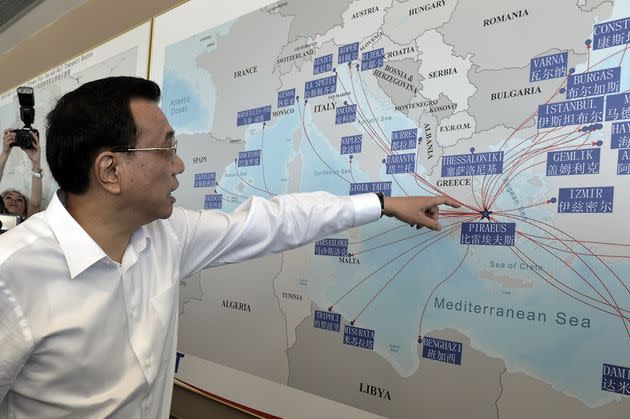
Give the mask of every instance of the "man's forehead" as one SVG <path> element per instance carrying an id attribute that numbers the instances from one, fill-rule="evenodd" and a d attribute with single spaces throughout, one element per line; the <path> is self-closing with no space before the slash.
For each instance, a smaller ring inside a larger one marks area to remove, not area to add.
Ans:
<path id="1" fill-rule="evenodd" d="M 172 130 L 172 129 L 165 115 L 156 103 L 152 101 L 144 99 L 132 99 L 130 102 L 130 108 L 140 134 L 146 131 L 153 131 L 162 132 L 165 134 Z"/>

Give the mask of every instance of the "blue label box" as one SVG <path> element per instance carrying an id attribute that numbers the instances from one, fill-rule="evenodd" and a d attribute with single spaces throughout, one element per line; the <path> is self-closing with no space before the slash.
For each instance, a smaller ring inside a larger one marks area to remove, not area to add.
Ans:
<path id="1" fill-rule="evenodd" d="M 502 246 L 513 246 L 515 243 L 515 223 L 474 222 L 464 222 L 461 226 L 460 244 L 475 245 Z"/>
<path id="2" fill-rule="evenodd" d="M 336 108 L 336 113 L 335 124 L 342 124 L 354 122 L 356 119 L 356 103 L 351 105 L 341 106 Z"/>
<path id="3" fill-rule="evenodd" d="M 566 76 L 567 72 L 568 52 L 564 52 L 556 54 L 540 57 L 535 57 L 530 60 L 530 82 L 542 81 Z"/>
<path id="4" fill-rule="evenodd" d="M 360 328 L 348 325 L 344 326 L 344 335 L 343 342 L 344 344 L 366 349 L 373 349 L 374 345 L 374 337 L 375 333 L 374 330 Z"/>
<path id="5" fill-rule="evenodd" d="M 362 53 L 361 66 L 361 71 L 369 70 L 383 66 L 384 52 L 384 48 L 378 49 Z"/>
<path id="6" fill-rule="evenodd" d="M 573 74 L 568 76 L 566 92 L 567 99 L 573 99 L 581 97 L 595 96 L 618 92 L 620 88 L 620 82 L 621 68 L 618 67 L 599 70 L 577 74 Z"/>
<path id="7" fill-rule="evenodd" d="M 611 129 L 611 149 L 626 148 L 630 148 L 630 122 L 618 122 L 612 124 Z"/>
<path id="8" fill-rule="evenodd" d="M 602 370 L 602 377 L 601 390 L 626 395 L 630 395 L 630 368 L 627 367 L 604 363 Z"/>
<path id="9" fill-rule="evenodd" d="M 538 128 L 540 129 L 557 127 L 573 125 L 594 123 L 603 121 L 604 97 L 594 97 L 582 99 L 539 105 L 538 110 Z"/>
<path id="10" fill-rule="evenodd" d="M 503 171 L 504 151 L 498 152 L 474 153 L 459 155 L 442 156 L 442 166 L 441 177 L 447 177 L 469 176 L 484 175 L 501 174 Z"/>
<path id="11" fill-rule="evenodd" d="M 344 155 L 347 154 L 356 154 L 361 152 L 362 148 L 362 135 L 355 135 L 349 136 L 341 137 L 341 143 L 340 154 Z"/>
<path id="12" fill-rule="evenodd" d="M 271 120 L 271 105 L 261 107 L 237 112 L 237 126 L 240 126 L 267 121 Z"/>
<path id="13" fill-rule="evenodd" d="M 340 332 L 341 314 L 325 311 L 315 310 L 314 320 L 313 327 L 318 328 L 329 331 Z"/>
<path id="14" fill-rule="evenodd" d="M 547 176 L 581 175 L 588 174 L 598 174 L 600 167 L 600 148 L 594 148 L 592 149 L 583 149 L 567 151 L 557 151 L 548 153 L 547 162 Z"/>
<path id="15" fill-rule="evenodd" d="M 355 43 L 346 45 L 339 47 L 338 54 L 338 64 L 340 64 L 358 59 L 359 47 L 359 43 L 357 42 Z"/>
<path id="16" fill-rule="evenodd" d="M 314 58 L 314 68 L 313 73 L 314 75 L 332 70 L 333 56 L 334 55 L 330 54 L 325 56 Z"/>
<path id="17" fill-rule="evenodd" d="M 594 50 L 612 47 L 630 43 L 630 17 L 626 17 L 618 20 L 603 23 L 595 25 L 593 32 L 594 36 L 593 41 L 593 48 Z"/>
<path id="18" fill-rule="evenodd" d="M 261 150 L 251 150 L 249 151 L 239 152 L 238 157 L 238 167 L 255 166 L 260 165 Z"/>
<path id="19" fill-rule="evenodd" d="M 315 80 L 307 81 L 305 84 L 305 92 L 304 96 L 306 99 L 319 96 L 335 93 L 337 84 L 337 79 L 336 75 L 322 78 Z"/>
<path id="20" fill-rule="evenodd" d="M 439 339 L 425 336 L 423 340 L 423 348 L 422 357 L 424 358 L 457 365 L 461 365 L 462 351 L 462 343 L 458 342 Z"/>
<path id="21" fill-rule="evenodd" d="M 414 149 L 416 148 L 417 140 L 417 129 L 410 129 L 397 131 L 393 131 L 391 137 L 391 151 Z"/>
<path id="22" fill-rule="evenodd" d="M 630 149 L 619 149 L 618 154 L 617 175 L 630 175 Z"/>
<path id="23" fill-rule="evenodd" d="M 386 174 L 392 174 L 411 173 L 415 172 L 415 153 L 408 153 L 410 154 L 389 155 L 386 159 Z"/>
<path id="24" fill-rule="evenodd" d="M 385 182 L 375 182 L 355 183 L 351 183 L 350 186 L 349 195 L 354 195 L 368 193 L 382 192 L 386 196 L 391 196 L 391 191 L 392 181 L 387 181 Z"/>
<path id="25" fill-rule="evenodd" d="M 204 209 L 221 209 L 222 207 L 222 194 L 215 194 L 211 195 L 207 195 L 205 196 L 204 205 Z"/>
<path id="26" fill-rule="evenodd" d="M 613 213 L 613 205 L 614 187 L 577 187 L 575 188 L 560 188 L 558 198 L 558 213 Z"/>
<path id="27" fill-rule="evenodd" d="M 619 94 L 611 95 L 606 96 L 606 121 L 611 121 L 623 119 L 630 119 L 630 93 L 623 93 Z"/>
<path id="28" fill-rule="evenodd" d="M 278 98 L 277 107 L 279 108 L 293 105 L 295 102 L 295 89 L 293 88 L 294 89 L 290 89 L 278 92 Z"/>
<path id="29" fill-rule="evenodd" d="M 348 239 L 343 239 L 327 238 L 315 242 L 315 247 L 314 254 L 323 256 L 344 257 L 348 256 Z"/>
<path id="30" fill-rule="evenodd" d="M 207 187 L 215 187 L 216 181 L 216 172 L 211 172 L 207 173 L 203 173 L 195 174 L 194 179 L 194 188 Z"/>

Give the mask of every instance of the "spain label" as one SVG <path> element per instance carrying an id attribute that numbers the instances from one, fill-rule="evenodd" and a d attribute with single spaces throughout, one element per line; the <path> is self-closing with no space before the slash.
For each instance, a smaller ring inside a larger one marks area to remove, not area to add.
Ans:
<path id="1" fill-rule="evenodd" d="M 346 256 L 348 255 L 348 239 L 343 239 L 327 238 L 315 242 L 315 247 L 314 254 L 324 256 L 331 256 L 335 257 Z"/>
<path id="2" fill-rule="evenodd" d="M 583 99 L 539 105 L 538 110 L 538 128 L 540 129 L 582 124 L 594 123 L 603 121 L 604 109 L 604 97 L 593 97 Z"/>
<path id="3" fill-rule="evenodd" d="M 600 148 L 594 148 L 592 149 L 584 149 L 568 151 L 557 151 L 548 153 L 547 162 L 547 176 L 583 175 L 586 174 L 598 174 L 600 167 Z"/>
<path id="4" fill-rule="evenodd" d="M 588 187 L 560 188 L 558 196 L 558 213 L 613 213 L 613 207 L 614 187 L 610 186 L 604 187 Z"/>
<path id="5" fill-rule="evenodd" d="M 441 177 L 452 177 L 469 176 L 484 175 L 499 174 L 503 172 L 503 164 L 504 154 L 502 150 L 499 152 L 474 153 L 459 155 L 442 156 L 442 166 Z"/>
<path id="6" fill-rule="evenodd" d="M 382 192 L 386 196 L 391 196 L 391 190 L 392 182 L 389 181 L 385 182 L 377 182 L 355 183 L 351 183 L 350 186 L 349 195 L 354 195 L 367 193 L 371 193 Z"/>
<path id="7" fill-rule="evenodd" d="M 474 222 L 464 222 L 461 226 L 460 244 L 475 245 L 502 246 L 513 246 L 515 243 L 515 223 Z"/>
<path id="8" fill-rule="evenodd" d="M 315 310 L 314 318 L 313 327 L 318 328 L 329 331 L 340 332 L 341 314 L 324 311 Z"/>
<path id="9" fill-rule="evenodd" d="M 207 187 L 214 187 L 216 183 L 216 172 L 209 172 L 207 173 L 199 173 L 194 175 L 194 188 Z"/>
<path id="10" fill-rule="evenodd" d="M 530 60 L 530 82 L 542 81 L 566 76 L 567 72 L 568 52 L 566 52 L 540 57 L 535 57 Z"/>
<path id="11" fill-rule="evenodd" d="M 423 342 L 423 348 L 422 357 L 424 358 L 457 365 L 461 365 L 462 351 L 462 343 L 434 338 L 428 337 L 424 337 Z"/>
<path id="12" fill-rule="evenodd" d="M 237 126 L 240 126 L 267 121 L 271 120 L 271 105 L 261 107 L 237 112 Z"/>
<path id="13" fill-rule="evenodd" d="M 375 333 L 374 330 L 360 328 L 348 325 L 344 326 L 344 332 L 343 343 L 347 345 L 353 346 L 366 349 L 373 349 L 374 343 L 374 337 Z"/>
<path id="14" fill-rule="evenodd" d="M 361 152 L 362 148 L 362 135 L 355 135 L 342 137 L 341 138 L 340 154 L 344 155 L 345 154 L 356 154 Z"/>

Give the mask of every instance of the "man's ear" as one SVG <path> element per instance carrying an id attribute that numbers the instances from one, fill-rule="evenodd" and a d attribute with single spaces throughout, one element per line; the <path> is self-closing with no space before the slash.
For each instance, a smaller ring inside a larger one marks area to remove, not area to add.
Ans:
<path id="1" fill-rule="evenodd" d="M 96 158 L 93 166 L 96 183 L 109 192 L 117 195 L 121 193 L 120 176 L 119 178 L 120 173 L 118 165 L 118 160 L 113 152 L 109 151 L 105 151 L 98 154 Z"/>

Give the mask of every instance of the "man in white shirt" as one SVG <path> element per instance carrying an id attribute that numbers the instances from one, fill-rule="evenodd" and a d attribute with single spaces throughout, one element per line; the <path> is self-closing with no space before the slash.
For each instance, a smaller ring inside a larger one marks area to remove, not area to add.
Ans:
<path id="1" fill-rule="evenodd" d="M 0 237 L 0 418 L 167 418 L 170 407 L 176 347 L 179 280 L 205 268 L 290 249 L 330 234 L 379 219 L 382 213 L 412 225 L 438 229 L 438 204 L 460 205 L 448 197 L 411 197 L 391 198 L 369 194 L 340 198 L 324 192 L 286 195 L 269 200 L 253 197 L 232 213 L 175 209 L 173 193 L 178 186 L 176 176 L 184 171 L 184 163 L 177 154 L 173 130 L 157 104 L 161 92 L 155 83 L 139 78 L 117 77 L 90 82 L 63 96 L 48 116 L 47 160 L 60 189 L 46 209 Z"/>

